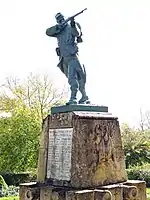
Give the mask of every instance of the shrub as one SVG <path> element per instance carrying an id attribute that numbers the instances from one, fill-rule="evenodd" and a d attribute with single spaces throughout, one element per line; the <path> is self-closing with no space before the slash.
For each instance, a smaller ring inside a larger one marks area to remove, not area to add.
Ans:
<path id="1" fill-rule="evenodd" d="M 0 184 L 2 185 L 2 189 L 7 189 L 8 187 L 8 186 L 5 181 L 3 177 L 0 175 Z"/>
<path id="2" fill-rule="evenodd" d="M 3 197 L 14 196 L 18 196 L 19 194 L 19 187 L 13 186 L 9 186 L 6 190 L 2 191 L 2 195 Z"/>
<path id="3" fill-rule="evenodd" d="M 13 186 L 8 186 L 5 181 L 3 177 L 0 175 L 0 183 L 2 186 L 2 191 L 0 193 L 0 197 L 13 196 L 18 196 L 19 194 L 19 187 Z"/>
<path id="4" fill-rule="evenodd" d="M 130 128 L 128 125 L 123 125 L 122 128 L 122 135 L 124 150 L 125 156 L 126 168 L 130 168 L 134 166 L 141 165 L 143 165 L 143 163 L 150 163 L 150 145 L 149 136 L 149 132 L 146 132 Z"/>
<path id="5" fill-rule="evenodd" d="M 19 186 L 20 183 L 22 183 L 34 181 L 36 180 L 36 174 L 34 173 L 35 174 L 31 173 L 20 173 L 16 174 L 12 173 L 6 173 L 4 174 L 4 173 L 0 175 L 2 175 L 4 179 L 7 184 L 7 185 L 11 186 L 9 185 Z"/>
<path id="6" fill-rule="evenodd" d="M 142 180 L 146 182 L 147 187 L 150 187 L 150 168 L 144 168 L 143 166 L 143 169 L 141 165 L 140 167 L 130 168 L 132 169 L 127 169 L 128 179 L 133 180 Z"/>

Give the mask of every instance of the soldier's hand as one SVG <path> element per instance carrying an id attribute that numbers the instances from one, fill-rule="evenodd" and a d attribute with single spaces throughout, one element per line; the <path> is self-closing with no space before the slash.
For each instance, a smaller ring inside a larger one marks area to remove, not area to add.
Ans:
<path id="1" fill-rule="evenodd" d="M 75 27 L 75 23 L 74 18 L 72 18 L 70 23 L 71 27 Z"/>

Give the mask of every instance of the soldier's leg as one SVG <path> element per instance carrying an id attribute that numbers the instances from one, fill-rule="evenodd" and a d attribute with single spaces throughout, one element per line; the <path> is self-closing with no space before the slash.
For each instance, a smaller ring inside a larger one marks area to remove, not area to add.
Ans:
<path id="1" fill-rule="evenodd" d="M 83 79 L 82 79 L 80 80 L 79 81 L 79 91 L 81 92 L 82 96 L 78 103 L 80 104 L 87 103 L 89 102 L 87 102 L 89 99 L 86 93 L 85 87 L 85 83 Z"/>
<path id="2" fill-rule="evenodd" d="M 76 59 L 72 58 L 73 59 L 69 59 L 68 64 L 68 82 L 70 86 L 71 92 L 71 96 L 69 102 L 66 104 L 77 104 L 77 98 L 76 98 L 78 90 L 78 83 L 76 69 L 77 63 Z"/>
<path id="3" fill-rule="evenodd" d="M 85 73 L 83 68 L 80 63 L 78 58 L 76 59 L 77 61 L 77 66 L 76 68 L 78 81 L 79 87 L 79 91 L 81 92 L 82 96 L 80 100 L 79 99 L 79 104 L 85 103 L 87 102 L 88 104 L 87 100 L 89 99 L 86 93 L 85 87 L 86 79 L 86 73 Z"/>
<path id="4" fill-rule="evenodd" d="M 65 62 L 63 62 L 63 65 L 64 73 L 68 79 L 68 64 Z"/>
<path id="5" fill-rule="evenodd" d="M 62 72 L 62 74 L 63 72 L 68 79 L 68 65 L 67 60 L 66 60 L 62 57 L 60 62 L 59 62 L 57 66 L 59 67 Z"/>

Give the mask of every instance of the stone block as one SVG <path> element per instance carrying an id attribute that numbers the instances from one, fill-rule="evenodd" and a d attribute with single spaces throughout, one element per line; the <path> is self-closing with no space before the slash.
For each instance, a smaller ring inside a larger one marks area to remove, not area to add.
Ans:
<path id="1" fill-rule="evenodd" d="M 40 200 L 112 200 L 112 196 L 110 192 L 107 190 L 90 190 L 72 191 L 66 191 L 54 189 L 54 190 L 49 187 L 44 187 L 46 188 L 41 188 L 40 193 Z"/>
<path id="2" fill-rule="evenodd" d="M 133 186 L 135 186 L 137 189 L 138 195 L 137 200 L 146 200 L 146 182 L 145 181 L 135 180 L 128 180 L 128 181 L 124 183 L 124 185 Z"/>
<path id="3" fill-rule="evenodd" d="M 37 180 L 40 182 L 41 180 L 47 183 L 55 185 L 59 185 L 75 188 L 85 188 L 94 187 L 116 183 L 123 182 L 127 180 L 126 170 L 125 172 L 124 154 L 122 146 L 120 130 L 119 125 L 117 118 L 107 113 L 85 112 L 71 112 L 67 113 L 58 113 L 47 117 L 41 137 L 43 141 L 41 143 L 39 161 L 38 177 L 41 177 Z"/>
<path id="4" fill-rule="evenodd" d="M 122 185 L 124 186 L 122 186 L 123 188 L 123 200 L 139 200 L 138 195 L 138 191 L 137 187 L 133 186 Z"/>
<path id="5" fill-rule="evenodd" d="M 47 156 L 48 148 L 48 135 L 47 133 L 49 129 L 49 115 L 44 121 L 43 119 L 42 130 L 40 138 L 39 156 L 38 161 L 38 168 L 37 179 L 39 182 L 43 182 L 45 181 L 46 167 Z"/>
<path id="6" fill-rule="evenodd" d="M 67 197 L 67 192 L 64 190 L 59 189 L 57 188 L 58 189 L 48 186 L 50 187 L 41 187 L 40 192 L 40 200 L 67 200 L 66 195 Z"/>
<path id="7" fill-rule="evenodd" d="M 74 199 L 79 200 L 112 200 L 112 195 L 110 191 L 106 190 L 100 190 L 97 189 L 93 190 L 85 190 L 79 191 L 75 193 L 76 198 Z"/>
<path id="8" fill-rule="evenodd" d="M 31 183 L 26 183 L 20 184 L 19 193 L 19 200 L 34 200 L 32 199 L 36 200 L 40 200 L 40 190 L 37 186 L 36 182 L 29 182 Z"/>
<path id="9" fill-rule="evenodd" d="M 107 190 L 111 193 L 112 197 L 112 200 L 124 200 L 123 197 L 123 189 L 121 185 L 119 184 L 114 184 L 112 185 L 103 186 L 99 189 L 103 190 Z"/>

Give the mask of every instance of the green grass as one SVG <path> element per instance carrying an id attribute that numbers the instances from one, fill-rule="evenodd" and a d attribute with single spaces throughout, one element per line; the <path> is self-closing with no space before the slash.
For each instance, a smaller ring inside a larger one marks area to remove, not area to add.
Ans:
<path id="1" fill-rule="evenodd" d="M 150 200 L 150 188 L 147 188 L 147 200 Z"/>
<path id="2" fill-rule="evenodd" d="M 8 197 L 1 197 L 0 200 L 19 200 L 19 196 L 10 196 Z"/>

